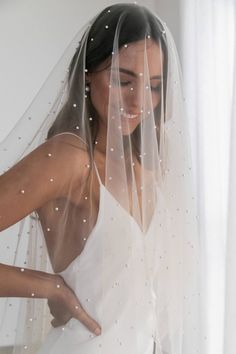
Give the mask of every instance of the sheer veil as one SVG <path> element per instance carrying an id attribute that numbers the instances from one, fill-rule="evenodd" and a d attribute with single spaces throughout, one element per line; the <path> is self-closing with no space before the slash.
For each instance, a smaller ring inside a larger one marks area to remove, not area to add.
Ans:
<path id="1" fill-rule="evenodd" d="M 105 334 L 112 325 L 112 321 L 129 298 L 133 300 L 132 317 L 126 320 L 136 331 L 132 331 L 133 354 L 142 353 L 138 342 L 143 331 L 155 341 L 155 353 L 191 354 L 202 353 L 200 274 L 200 251 L 197 208 L 197 195 L 193 174 L 187 117 L 185 113 L 181 71 L 175 44 L 167 26 L 158 16 L 144 7 L 134 4 L 118 4 L 106 8 L 79 31 L 66 50 L 30 106 L 14 128 L 0 146 L 0 173 L 2 174 L 46 141 L 52 140 L 51 150 L 44 156 L 48 167 L 41 171 L 46 183 L 54 183 L 54 170 L 50 167 L 63 161 L 64 155 L 73 156 L 74 168 L 69 171 L 70 177 L 66 195 L 33 211 L 17 225 L 18 229 L 15 246 L 11 245 L 14 256 L 10 263 L 19 267 L 23 271 L 28 268 L 66 275 L 73 267 L 74 261 L 88 252 L 99 219 L 105 215 L 107 231 L 100 235 L 99 244 L 95 251 L 96 265 L 94 280 L 98 283 L 100 302 L 97 307 L 84 299 L 80 300 L 88 312 L 100 323 Z M 37 299 L 35 293 L 33 298 L 21 299 L 16 327 L 16 337 L 13 353 L 35 353 L 44 341 L 50 328 L 50 313 L 45 299 Z M 4 316 L 1 322 L 1 336 L 9 335 L 6 323 L 11 299 L 6 299 Z M 96 167 L 101 178 L 100 193 L 102 212 L 98 211 L 98 201 L 94 199 L 94 191 L 98 191 Z M 20 203 L 24 201 L 30 189 L 30 182 L 16 191 Z M 79 185 L 75 188 L 78 169 L 83 170 L 83 175 Z M 94 95 L 95 84 L 104 88 L 99 97 Z M 107 354 L 105 340 L 98 352 Z M 118 210 L 123 220 L 116 220 Z M 150 317 L 147 327 L 143 323 Z M 68 324 L 63 329 L 70 330 Z"/>

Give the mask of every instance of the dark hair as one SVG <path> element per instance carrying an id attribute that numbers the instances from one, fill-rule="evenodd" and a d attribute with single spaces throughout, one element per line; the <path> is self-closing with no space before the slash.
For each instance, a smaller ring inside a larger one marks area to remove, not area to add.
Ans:
<path id="1" fill-rule="evenodd" d="M 167 50 L 163 26 L 156 16 L 151 13 L 147 8 L 133 4 L 125 4 L 121 3 L 110 6 L 104 9 L 96 18 L 90 29 L 87 40 L 82 39 L 70 63 L 68 78 L 69 82 L 69 93 L 67 101 L 57 116 L 48 133 L 48 138 L 60 132 L 72 132 L 80 133 L 75 128 L 80 125 L 82 114 L 81 109 L 87 110 L 87 120 L 85 123 L 86 141 L 94 147 L 99 125 L 99 120 L 89 97 L 86 100 L 86 107 L 82 107 L 82 104 L 85 92 L 84 91 L 85 84 L 84 79 L 84 59 L 88 72 L 95 72 L 97 67 L 108 58 L 111 56 L 116 30 L 120 20 L 122 20 L 122 26 L 120 27 L 118 43 L 119 48 L 125 44 L 145 39 L 148 35 L 159 44 L 160 41 L 164 56 L 163 78 L 164 98 L 164 111 L 165 109 L 165 98 L 167 70 Z M 131 137 L 138 157 L 140 128 L 139 125 L 131 135 Z M 161 109 L 161 102 L 154 113 L 157 127 L 157 135 L 159 135 L 159 121 Z M 78 110 L 73 108 L 74 103 L 78 105 Z M 87 58 L 82 58 L 85 51 Z M 93 116 L 92 122 L 88 117 Z M 105 30 L 108 25 L 109 31 Z"/>

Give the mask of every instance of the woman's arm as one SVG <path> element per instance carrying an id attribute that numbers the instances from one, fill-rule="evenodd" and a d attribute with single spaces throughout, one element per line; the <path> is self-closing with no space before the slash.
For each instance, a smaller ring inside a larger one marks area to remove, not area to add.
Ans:
<path id="1" fill-rule="evenodd" d="M 37 298 L 49 298 L 52 296 L 57 284 L 57 282 L 60 283 L 60 277 L 55 275 L 43 272 L 2 264 L 0 262 L 0 297 L 23 297 L 28 298 L 32 297 Z"/>
<path id="2" fill-rule="evenodd" d="M 40 146 L 5 173 L 0 176 L 0 231 L 1 231 L 14 224 L 49 201 L 68 194 L 68 188 L 72 188 L 75 183 L 78 185 L 85 180 L 88 170 L 85 166 L 89 163 L 89 159 L 82 142 L 74 136 L 68 135 L 56 136 Z"/>
<path id="3" fill-rule="evenodd" d="M 75 183 L 78 186 L 84 181 L 88 172 L 87 166 L 89 162 L 88 156 L 85 149 L 75 137 L 67 135 L 56 136 L 40 146 L 5 173 L 0 178 L 0 231 L 6 229 L 46 203 L 59 197 L 68 195 L 68 191 L 72 188 Z M 100 326 L 84 311 L 74 293 L 65 283 L 61 276 L 54 274 L 50 274 L 34 270 L 26 269 L 0 264 L 0 297 L 17 297 L 46 298 L 54 308 L 59 304 L 61 311 L 57 311 L 57 315 L 58 319 L 54 319 L 52 323 L 54 326 L 68 322 L 68 318 L 75 317 L 96 334 L 95 330 Z"/>
<path id="4" fill-rule="evenodd" d="M 92 332 L 96 335 L 100 335 L 101 331 L 100 327 L 97 322 L 90 317 L 82 307 L 74 292 L 68 287 L 61 276 L 38 271 L 0 264 L 0 297 L 10 297 L 43 298 L 47 299 L 50 306 L 51 312 L 54 317 L 51 323 L 55 327 L 60 326 L 68 322 L 69 319 L 73 317 L 77 319 L 87 327 Z"/>

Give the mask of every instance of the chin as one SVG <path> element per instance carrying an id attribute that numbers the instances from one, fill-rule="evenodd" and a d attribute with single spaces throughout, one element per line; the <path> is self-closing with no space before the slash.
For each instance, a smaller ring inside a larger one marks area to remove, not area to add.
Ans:
<path id="1" fill-rule="evenodd" d="M 136 126 L 127 128 L 128 127 L 123 127 L 122 130 L 122 135 L 126 136 L 130 135 L 136 130 L 139 125 L 138 123 Z"/>

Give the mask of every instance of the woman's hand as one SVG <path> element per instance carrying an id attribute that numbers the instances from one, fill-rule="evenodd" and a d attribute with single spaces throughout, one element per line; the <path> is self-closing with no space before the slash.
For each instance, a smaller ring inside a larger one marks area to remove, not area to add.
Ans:
<path id="1" fill-rule="evenodd" d="M 48 298 L 48 303 L 50 310 L 50 312 L 54 318 L 51 322 L 52 326 L 55 327 L 61 326 L 66 324 L 71 318 L 75 318 L 85 325 L 90 331 L 97 335 L 101 334 L 101 329 L 97 322 L 90 317 L 87 313 L 82 307 L 79 301 L 71 288 L 68 287 L 61 276 L 55 275 L 56 284 L 54 287 L 55 290 L 51 293 L 53 294 Z"/>

